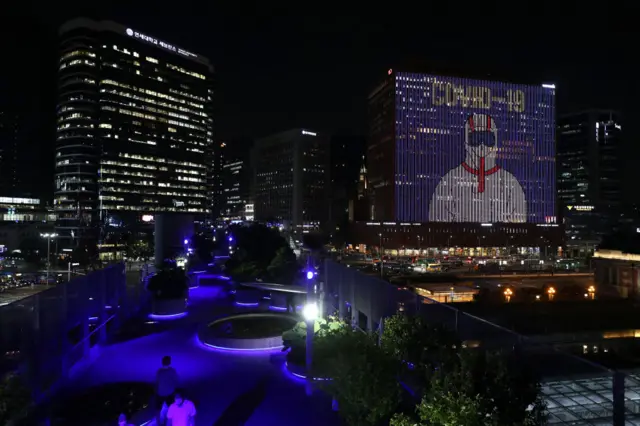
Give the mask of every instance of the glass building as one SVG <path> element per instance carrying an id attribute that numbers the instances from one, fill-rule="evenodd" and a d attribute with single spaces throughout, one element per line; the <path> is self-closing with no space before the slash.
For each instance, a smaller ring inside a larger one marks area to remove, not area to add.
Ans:
<path id="1" fill-rule="evenodd" d="M 329 140 L 316 132 L 303 129 L 293 129 L 257 140 L 251 152 L 251 163 L 253 171 L 251 197 L 254 203 L 256 221 L 273 222 L 281 224 L 287 232 L 297 236 L 319 228 L 327 223 L 329 211 L 327 196 L 329 149 Z"/>
<path id="2" fill-rule="evenodd" d="M 611 231 L 622 203 L 623 176 L 625 155 L 622 138 L 622 127 L 617 112 L 606 110 L 590 110 L 561 116 L 558 121 L 558 143 L 557 148 L 558 170 L 558 199 L 565 223 L 567 248 L 573 256 L 586 256 L 593 252 L 604 236 Z"/>
<path id="3" fill-rule="evenodd" d="M 58 215 L 57 230 L 63 245 L 79 246 L 81 241 L 92 241 L 98 236 L 100 225 L 108 222 L 121 223 L 159 212 L 180 212 L 203 216 L 210 211 L 207 194 L 208 165 L 213 156 L 211 100 L 213 68 L 207 59 L 155 37 L 112 22 L 97 22 L 82 18 L 65 23 L 60 30 L 61 43 L 58 77 L 57 136 L 56 145 L 54 206 Z"/>

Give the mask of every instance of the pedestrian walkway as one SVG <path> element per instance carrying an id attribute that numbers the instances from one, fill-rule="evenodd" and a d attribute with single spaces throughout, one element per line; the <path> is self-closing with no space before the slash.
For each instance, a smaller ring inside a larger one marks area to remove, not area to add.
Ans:
<path id="1" fill-rule="evenodd" d="M 163 355 L 170 355 L 181 380 L 181 387 L 185 388 L 187 397 L 196 403 L 198 412 L 196 426 L 218 426 L 244 424 L 250 426 L 327 426 L 341 424 L 335 412 L 331 411 L 331 401 L 319 392 L 311 397 L 306 396 L 304 386 L 299 379 L 293 378 L 284 372 L 284 355 L 278 351 L 269 353 L 260 352 L 252 353 L 222 352 L 201 345 L 196 338 L 197 327 L 227 313 L 247 309 L 233 306 L 222 286 L 202 286 L 191 290 L 188 316 L 177 320 L 145 325 L 145 327 L 159 327 L 162 331 L 116 343 L 105 348 L 98 359 L 82 374 L 73 378 L 71 385 L 77 393 L 94 386 L 117 382 L 153 382 Z M 145 412 L 135 418 L 136 424 L 142 424 L 151 417 L 151 413 Z"/>

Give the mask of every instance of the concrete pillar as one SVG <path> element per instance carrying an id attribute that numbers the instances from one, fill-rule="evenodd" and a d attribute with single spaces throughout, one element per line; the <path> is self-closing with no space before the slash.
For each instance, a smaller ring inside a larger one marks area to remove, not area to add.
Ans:
<path id="1" fill-rule="evenodd" d="M 70 343 L 68 334 L 71 327 L 69 323 L 68 306 L 68 288 L 69 282 L 62 284 L 61 288 L 60 313 L 59 311 L 60 325 L 60 337 L 59 337 L 61 345 L 61 375 L 63 380 L 68 378 L 69 368 L 69 355 L 72 347 Z"/>
<path id="2" fill-rule="evenodd" d="M 613 372 L 613 426 L 625 426 L 625 374 L 621 372 Z"/>
<path id="3" fill-rule="evenodd" d="M 106 345 L 107 341 L 107 329 L 106 324 L 109 314 L 105 308 L 108 304 L 117 312 L 118 307 L 117 304 L 117 300 L 111 301 L 108 297 L 108 281 L 107 277 L 111 271 L 110 269 L 105 269 L 99 272 L 99 276 L 98 278 L 100 303 L 99 314 L 99 332 L 98 345 Z M 110 304 L 114 302 L 114 306 Z"/>

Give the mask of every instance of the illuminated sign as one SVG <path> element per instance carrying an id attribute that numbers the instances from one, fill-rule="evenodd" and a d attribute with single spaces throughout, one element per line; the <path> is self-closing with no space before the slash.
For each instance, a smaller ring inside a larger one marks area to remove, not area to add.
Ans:
<path id="1" fill-rule="evenodd" d="M 245 207 L 245 213 L 253 213 L 254 211 L 254 204 L 246 204 Z"/>
<path id="2" fill-rule="evenodd" d="M 160 47 L 165 49 L 182 55 L 187 57 L 196 58 L 199 56 L 190 52 L 177 47 L 173 45 L 133 30 L 131 28 L 127 28 L 125 32 L 129 36 L 146 42 Z"/>
<path id="3" fill-rule="evenodd" d="M 394 71 L 395 91 L 395 219 L 399 221 L 424 222 L 465 222 L 485 224 L 500 223 L 547 223 L 549 217 L 555 216 L 555 91 L 548 85 L 520 85 L 502 82 L 399 72 Z"/>
<path id="4" fill-rule="evenodd" d="M 314 136 L 318 135 L 314 132 L 311 132 L 306 130 L 302 130 L 302 135 L 307 135 Z"/>
<path id="5" fill-rule="evenodd" d="M 594 206 L 584 205 L 580 205 L 576 206 L 567 206 L 568 211 L 569 210 L 580 211 L 592 211 L 596 208 Z"/>
<path id="6" fill-rule="evenodd" d="M 179 201 L 174 199 L 173 201 L 174 207 L 184 207 L 185 205 L 184 201 Z"/>
<path id="7" fill-rule="evenodd" d="M 154 220 L 154 216 L 152 215 L 143 215 L 141 218 L 142 221 L 145 222 L 152 222 Z"/>

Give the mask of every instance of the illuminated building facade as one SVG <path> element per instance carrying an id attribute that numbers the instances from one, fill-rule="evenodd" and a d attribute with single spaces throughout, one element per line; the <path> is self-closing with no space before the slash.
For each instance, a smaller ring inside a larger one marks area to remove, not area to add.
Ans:
<path id="1" fill-rule="evenodd" d="M 207 201 L 207 167 L 213 148 L 211 107 L 213 69 L 207 59 L 159 39 L 112 22 L 97 22 L 81 18 L 68 22 L 60 30 L 61 42 L 58 78 L 59 88 L 55 173 L 55 189 L 54 204 L 58 216 L 57 231 L 64 245 L 77 246 L 81 242 L 97 238 L 100 226 L 109 221 L 136 221 L 143 215 L 164 212 L 188 213 L 204 217 L 211 207 Z"/>
<path id="2" fill-rule="evenodd" d="M 389 70 L 386 78 L 369 96 L 369 137 L 367 151 L 367 169 L 370 203 L 367 213 L 369 223 L 382 227 L 389 226 L 389 248 L 400 249 L 410 242 L 393 235 L 413 229 L 413 237 L 426 238 L 433 250 L 448 251 L 456 248 L 451 241 L 466 251 L 492 246 L 476 252 L 508 252 L 512 240 L 518 240 L 518 247 L 541 253 L 546 247 L 553 252 L 562 244 L 558 232 L 550 229 L 560 227 L 556 216 L 555 115 L 555 85 L 529 85 Z M 374 244 L 386 232 L 376 232 L 367 244 Z M 365 223 L 355 225 L 363 230 L 362 239 L 371 231 Z M 416 226 L 426 226 L 430 234 L 417 232 Z M 411 248 L 415 249 L 418 242 L 412 242 Z"/>
<path id="3" fill-rule="evenodd" d="M 621 207 L 622 201 L 624 158 L 622 139 L 622 127 L 617 112 L 606 110 L 590 110 L 559 117 L 557 133 L 558 189 L 558 199 L 565 224 L 567 249 L 575 256 L 585 256 L 593 252 L 605 234 L 610 233 Z"/>
<path id="4" fill-rule="evenodd" d="M 250 188 L 251 178 L 251 171 L 249 161 L 249 156 L 228 155 L 225 159 L 222 174 L 224 205 L 222 217 L 225 221 L 241 221 L 246 220 L 247 206 L 252 204 L 250 200 L 251 194 Z"/>
<path id="5" fill-rule="evenodd" d="M 329 213 L 328 198 L 328 179 L 329 141 L 317 132 L 304 129 L 294 129 L 257 140 L 251 152 L 251 162 L 253 171 L 252 184 L 252 196 L 256 221 L 275 222 L 282 224 L 286 230 L 297 236 L 326 225 Z"/>

